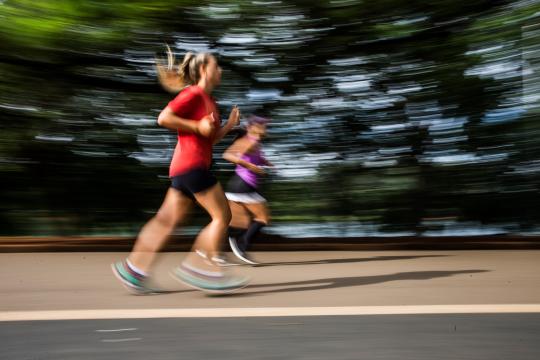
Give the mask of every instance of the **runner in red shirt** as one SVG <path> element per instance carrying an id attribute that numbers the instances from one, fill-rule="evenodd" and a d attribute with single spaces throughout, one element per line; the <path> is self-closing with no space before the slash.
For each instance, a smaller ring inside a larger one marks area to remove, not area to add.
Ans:
<path id="1" fill-rule="evenodd" d="M 212 254 L 217 254 L 226 233 L 227 227 L 231 219 L 230 209 L 221 186 L 210 170 L 213 144 L 217 142 L 239 122 L 240 113 L 237 107 L 233 108 L 226 124 L 222 128 L 216 104 L 210 94 L 221 81 L 221 69 L 213 55 L 206 53 L 187 53 L 177 71 L 172 71 L 174 59 L 171 55 L 169 61 L 169 72 L 158 67 L 161 82 L 167 89 L 173 89 L 180 84 L 185 86 L 160 114 L 157 122 L 161 126 L 178 132 L 178 140 L 171 163 L 169 173 L 171 184 L 161 207 L 155 216 L 142 228 L 131 253 L 127 259 L 113 264 L 113 272 L 128 289 L 138 294 L 154 293 L 159 291 L 148 286 L 148 275 L 157 253 L 164 245 L 177 224 L 181 222 L 196 202 L 208 212 L 212 220 L 199 234 L 193 246 L 193 250 L 173 273 L 175 277 L 190 286 L 206 291 L 227 292 L 246 286 L 247 278 L 226 273 L 214 263 L 208 260 Z"/>

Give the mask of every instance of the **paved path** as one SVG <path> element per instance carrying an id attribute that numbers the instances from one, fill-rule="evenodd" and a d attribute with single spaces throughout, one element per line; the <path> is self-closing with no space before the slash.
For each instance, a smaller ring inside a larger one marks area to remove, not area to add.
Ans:
<path id="1" fill-rule="evenodd" d="M 0 254 L 0 312 L 5 311 L 86 309 L 109 309 L 265 307 L 300 307 L 465 304 L 540 304 L 540 251 L 448 251 L 444 252 L 318 252 L 260 253 L 257 258 L 272 265 L 258 267 L 235 267 L 235 271 L 247 273 L 253 277 L 252 284 L 237 295 L 226 297 L 209 297 L 185 287 L 169 277 L 168 272 L 184 254 L 165 253 L 155 271 L 156 281 L 173 292 L 165 295 L 140 297 L 128 295 L 113 276 L 109 264 L 125 255 L 120 253 L 58 253 Z"/>

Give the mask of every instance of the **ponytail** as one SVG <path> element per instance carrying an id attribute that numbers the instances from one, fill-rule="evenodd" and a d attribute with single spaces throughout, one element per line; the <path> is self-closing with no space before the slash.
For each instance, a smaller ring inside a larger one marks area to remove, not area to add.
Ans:
<path id="1" fill-rule="evenodd" d="M 184 84 L 194 84 L 197 76 L 198 70 L 192 66 L 196 57 L 195 53 L 189 52 L 184 56 L 182 63 L 179 68 L 178 73 Z"/>
<path id="2" fill-rule="evenodd" d="M 181 64 L 176 64 L 175 56 L 167 44 L 167 64 L 165 65 L 162 60 L 156 58 L 156 65 L 158 80 L 165 90 L 172 93 L 177 93 L 187 86 L 197 84 L 200 79 L 200 75 L 199 70 L 201 65 L 206 66 L 211 55 L 208 53 L 201 53 L 195 54 L 191 52 L 186 53 Z"/>

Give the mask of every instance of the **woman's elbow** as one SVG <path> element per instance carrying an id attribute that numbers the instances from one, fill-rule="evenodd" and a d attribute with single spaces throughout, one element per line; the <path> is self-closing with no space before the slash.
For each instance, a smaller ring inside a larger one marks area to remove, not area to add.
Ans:
<path id="1" fill-rule="evenodd" d="M 157 121 L 157 124 L 162 127 L 165 127 L 166 121 L 166 116 L 163 111 L 159 114 Z"/>
<path id="2" fill-rule="evenodd" d="M 158 125 L 165 128 L 172 129 L 171 126 L 172 126 L 171 123 L 172 118 L 171 115 L 172 115 L 170 110 L 167 108 L 166 107 L 159 115 L 157 121 Z"/>

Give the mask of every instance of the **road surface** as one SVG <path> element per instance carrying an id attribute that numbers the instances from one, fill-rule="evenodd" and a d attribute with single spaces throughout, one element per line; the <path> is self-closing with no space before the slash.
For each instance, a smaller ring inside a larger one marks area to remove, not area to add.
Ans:
<path id="1" fill-rule="evenodd" d="M 0 359 L 361 359 L 539 359 L 540 352 L 540 251 L 387 251 L 383 252 L 269 252 L 255 254 L 266 265 L 253 268 L 240 266 L 233 269 L 254 277 L 251 286 L 232 296 L 210 297 L 187 288 L 170 278 L 168 272 L 184 254 L 164 253 L 154 273 L 156 281 L 170 293 L 151 296 L 134 296 L 127 294 L 110 272 L 109 264 L 125 255 L 120 253 L 50 253 L 0 254 Z"/>

